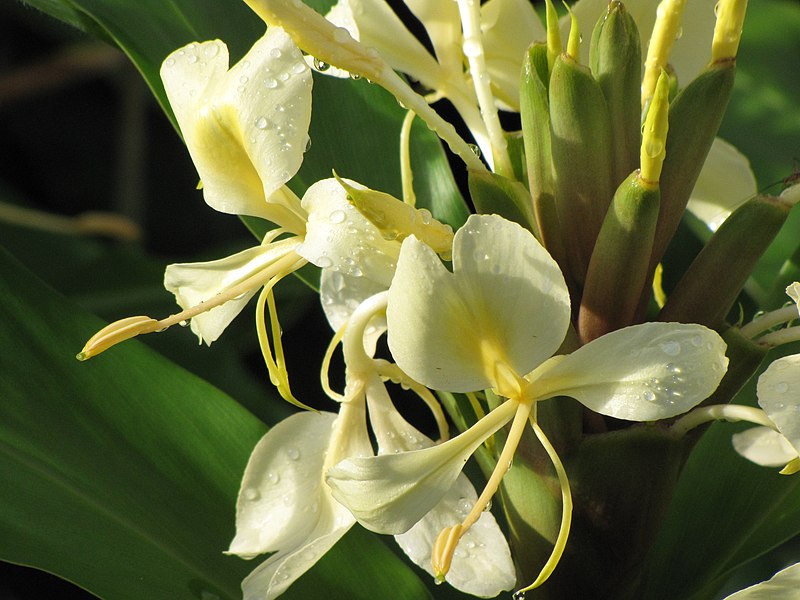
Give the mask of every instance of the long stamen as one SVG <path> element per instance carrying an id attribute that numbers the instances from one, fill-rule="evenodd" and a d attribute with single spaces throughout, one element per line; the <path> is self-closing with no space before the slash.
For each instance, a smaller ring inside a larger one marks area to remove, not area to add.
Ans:
<path id="1" fill-rule="evenodd" d="M 460 524 L 445 529 L 440 533 L 434 548 L 432 556 L 433 569 L 437 579 L 443 579 L 449 570 L 458 541 L 479 518 L 499 487 L 502 480 L 512 463 L 513 458 L 526 426 L 532 407 L 531 401 L 523 401 L 507 400 L 518 404 L 507 439 L 496 465 L 484 489 L 472 509 Z"/>
<path id="2" fill-rule="evenodd" d="M 326 395 L 334 401 L 341 402 L 345 401 L 345 396 L 334 391 L 331 386 L 329 376 L 330 366 L 334 351 L 342 340 L 347 329 L 349 322 L 345 322 L 335 333 L 327 348 L 321 365 L 320 378 L 322 388 Z"/>
<path id="3" fill-rule="evenodd" d="M 562 496 L 562 518 L 559 533 L 550 556 L 533 583 L 515 593 L 515 597 L 519 597 L 526 592 L 543 584 L 554 571 L 564 552 L 571 528 L 572 512 L 573 506 L 571 489 L 568 477 L 558 454 L 532 414 L 530 421 L 532 427 L 537 438 L 544 448 L 552 462 L 558 478 Z"/>
<path id="4" fill-rule="evenodd" d="M 778 325 L 784 324 L 800 318 L 800 314 L 797 304 L 793 303 L 780 309 L 766 313 L 755 319 L 740 329 L 741 334 L 746 338 L 753 339 L 758 335 Z"/>
<path id="5" fill-rule="evenodd" d="M 798 341 L 800 341 L 800 325 L 779 330 L 765 335 L 757 340 L 759 343 L 770 347 L 774 347 Z"/>
<path id="6" fill-rule="evenodd" d="M 410 148 L 410 141 L 412 124 L 416 115 L 413 111 L 408 111 L 405 117 L 401 128 L 400 139 L 400 151 L 401 173 L 403 201 L 413 207 L 416 205 L 416 198 L 413 186 L 413 172 L 411 167 Z"/>

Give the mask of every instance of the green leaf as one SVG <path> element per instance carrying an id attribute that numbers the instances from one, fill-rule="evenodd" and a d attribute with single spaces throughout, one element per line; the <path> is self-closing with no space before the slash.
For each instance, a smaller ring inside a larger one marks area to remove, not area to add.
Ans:
<path id="1" fill-rule="evenodd" d="M 265 431 L 264 425 L 224 394 L 133 340 L 84 364 L 74 360 L 75 349 L 103 323 L 77 309 L 22 268 L 4 251 L 0 251 L 0 350 L 4 358 L 0 394 L 0 479 L 13 484 L 0 486 L 0 559 L 48 570 L 110 600 L 240 598 L 239 582 L 256 564 L 221 554 L 233 536 L 235 500 L 240 478 L 252 447 Z M 374 596 L 413 599 L 425 597 L 424 584 L 374 536 L 355 532 L 305 576 L 303 585 L 331 590 L 330 597 L 371 600 Z M 346 577 L 355 563 L 360 577 Z"/>

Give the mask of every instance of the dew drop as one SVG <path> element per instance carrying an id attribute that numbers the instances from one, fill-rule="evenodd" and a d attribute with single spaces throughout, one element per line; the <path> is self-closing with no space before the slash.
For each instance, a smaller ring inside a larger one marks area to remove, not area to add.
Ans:
<path id="1" fill-rule="evenodd" d="M 651 158 L 657 158 L 661 154 L 664 149 L 664 145 L 662 141 L 655 139 L 649 138 L 645 145 L 645 151 L 647 155 Z"/>
<path id="2" fill-rule="evenodd" d="M 306 138 L 306 142 L 304 148 L 304 152 L 308 152 L 310 149 L 312 144 L 311 139 L 311 138 L 307 136 Z"/>
<path id="3" fill-rule="evenodd" d="M 699 336 L 695 336 L 691 339 L 691 343 L 694 347 L 699 348 L 702 346 L 702 340 L 701 336 L 697 335 Z"/>
<path id="4" fill-rule="evenodd" d="M 282 51 L 278 48 L 271 48 L 269 52 L 270 56 L 274 58 L 280 58 L 282 55 Z"/>
<path id="5" fill-rule="evenodd" d="M 254 488 L 248 488 L 243 491 L 243 496 L 245 500 L 250 501 L 254 501 L 260 499 L 260 494 L 258 490 Z"/>
<path id="6" fill-rule="evenodd" d="M 490 499 L 484 507 L 483 510 L 485 512 L 490 511 L 492 507 L 492 500 Z M 474 542 L 473 545 L 474 547 Z"/>
<path id="7" fill-rule="evenodd" d="M 254 124 L 257 129 L 262 130 L 266 130 L 269 126 L 269 122 L 265 117 L 261 116 L 256 119 Z"/>
<path id="8" fill-rule="evenodd" d="M 281 72 L 278 76 L 279 81 L 284 82 L 288 81 L 291 75 L 287 72 Z"/>
<path id="9" fill-rule="evenodd" d="M 239 79 L 240 84 L 244 85 L 244 84 L 248 83 L 249 79 L 249 77 L 244 75 L 242 75 Z"/>
<path id="10" fill-rule="evenodd" d="M 656 398 L 656 394 L 651 390 L 646 390 L 643 394 L 642 396 L 645 401 L 651 402 L 655 400 Z"/>
<path id="11" fill-rule="evenodd" d="M 165 61 L 165 65 L 168 67 L 170 67 L 174 66 L 175 62 L 175 59 L 171 57 Z"/>
<path id="12" fill-rule="evenodd" d="M 190 324 L 190 319 L 186 319 L 188 320 L 183 320 L 179 322 L 179 326 L 182 327 L 188 327 Z"/>
<path id="13" fill-rule="evenodd" d="M 319 267 L 324 269 L 329 268 L 333 266 L 333 262 L 330 258 L 325 256 L 322 256 L 317 259 L 316 264 Z"/>
<path id="14" fill-rule="evenodd" d="M 470 149 L 476 157 L 480 158 L 481 154 L 481 150 L 480 149 L 477 145 L 474 144 L 470 144 L 468 145 Z"/>
<path id="15" fill-rule="evenodd" d="M 217 56 L 219 52 L 219 47 L 215 44 L 209 44 L 204 49 L 204 55 L 208 58 L 213 58 Z"/>
<path id="16" fill-rule="evenodd" d="M 286 449 L 286 454 L 289 459 L 295 461 L 293 460 L 298 460 L 300 457 L 300 452 L 297 448 L 291 447 L 290 447 Z"/>
<path id="17" fill-rule="evenodd" d="M 334 224 L 339 224 L 343 223 L 346 219 L 346 214 L 341 210 L 335 210 L 329 214 L 329 221 Z"/>
<path id="18" fill-rule="evenodd" d="M 347 42 L 352 39 L 350 34 L 347 29 L 341 27 L 337 27 L 333 33 L 333 38 L 336 43 L 343 44 Z"/>
<path id="19" fill-rule="evenodd" d="M 458 509 L 461 513 L 465 514 L 469 513 L 472 507 L 472 503 L 466 498 L 460 498 L 458 502 Z"/>
<path id="20" fill-rule="evenodd" d="M 464 40 L 462 48 L 463 52 L 466 57 L 473 58 L 480 56 L 484 52 L 481 43 L 477 40 L 473 38 L 469 38 Z"/>
<path id="21" fill-rule="evenodd" d="M 291 67 L 291 71 L 295 74 L 301 74 L 305 72 L 308 68 L 308 67 L 305 62 L 295 62 Z"/>
<path id="22" fill-rule="evenodd" d="M 775 392 L 779 394 L 783 394 L 787 392 L 789 388 L 789 386 L 787 382 L 780 382 L 775 385 Z"/>
<path id="23" fill-rule="evenodd" d="M 187 61 L 190 64 L 194 64 L 198 62 L 198 57 L 194 54 L 192 54 L 188 56 Z"/>
<path id="24" fill-rule="evenodd" d="M 512 598 L 514 600 L 524 600 L 525 598 L 525 592 L 521 591 L 518 591 L 513 593 Z"/>
<path id="25" fill-rule="evenodd" d="M 330 69 L 330 64 L 327 63 L 318 58 L 314 58 L 313 63 L 316 70 L 320 72 L 324 72 Z"/>
<path id="26" fill-rule="evenodd" d="M 278 82 L 275 78 L 269 77 L 264 80 L 264 86 L 269 89 L 274 89 L 278 87 Z"/>
<path id="27" fill-rule="evenodd" d="M 660 344 L 660 348 L 666 355 L 671 356 L 676 356 L 680 354 L 681 349 L 680 342 L 674 341 L 668 341 Z"/>
<path id="28" fill-rule="evenodd" d="M 361 75 L 360 74 L 351 72 L 349 75 L 350 79 L 356 81 L 361 79 Z"/>

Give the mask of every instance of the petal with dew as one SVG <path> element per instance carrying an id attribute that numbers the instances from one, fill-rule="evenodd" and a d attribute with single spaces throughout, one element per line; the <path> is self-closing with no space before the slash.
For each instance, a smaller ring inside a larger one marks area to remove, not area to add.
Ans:
<path id="1" fill-rule="evenodd" d="M 460 74 L 463 67 L 463 59 L 461 51 L 461 22 L 457 3 L 452 0 L 405 0 L 405 4 L 414 15 L 423 25 L 433 47 L 437 60 L 446 72 L 452 75 Z"/>
<path id="2" fill-rule="evenodd" d="M 757 385 L 758 402 L 767 415 L 798 453 L 800 453 L 800 354 L 783 357 L 774 361 L 759 378 Z"/>
<path id="3" fill-rule="evenodd" d="M 800 587 L 800 562 L 782 570 L 777 573 L 769 580 L 749 587 L 726 597 L 724 600 L 793 600 L 797 598 Z"/>
<path id="4" fill-rule="evenodd" d="M 339 0 L 337 4 L 325 17 L 338 26 L 347 27 L 353 37 L 366 46 L 375 48 L 386 61 L 395 69 L 408 74 L 430 87 L 435 89 L 444 78 L 441 68 L 433 57 L 409 30 L 384 0 Z M 357 33 L 351 29 L 354 22 Z"/>
<path id="5" fill-rule="evenodd" d="M 479 421 L 470 429 L 443 444 L 415 451 L 344 460 L 330 469 L 326 480 L 332 489 L 333 496 L 350 510 L 363 526 L 379 533 L 401 534 L 407 531 L 440 502 L 453 485 L 471 454 L 491 435 L 511 419 L 516 409 L 516 402 L 506 402 Z"/>
<path id="6" fill-rule="evenodd" d="M 168 265 L 165 271 L 164 284 L 165 288 L 174 294 L 179 305 L 186 309 L 207 301 L 243 282 L 262 273 L 267 277 L 270 265 L 279 259 L 293 252 L 298 243 L 295 237 L 279 242 L 247 249 L 231 256 L 213 261 L 193 263 L 183 263 Z M 209 345 L 217 339 L 228 325 L 239 313 L 264 282 L 254 284 L 231 300 L 194 317 L 190 321 L 191 329 L 201 341 Z"/>
<path id="7" fill-rule="evenodd" d="M 242 60 L 228 71 L 228 49 L 219 41 L 192 44 L 171 54 L 162 64 L 161 75 L 169 100 L 194 163 L 202 180 L 205 200 L 210 206 L 222 212 L 263 217 L 281 223 L 285 208 L 269 204 L 269 198 L 297 172 L 305 150 L 311 109 L 311 74 L 299 51 L 285 32 L 274 26 L 255 44 Z"/>
<path id="8" fill-rule="evenodd" d="M 519 111 L 519 85 L 522 59 L 532 41 L 545 41 L 546 31 L 531 4 L 528 0 L 491 0 L 481 6 L 481 26 L 485 51 L 487 68 L 496 97 L 514 110 Z"/>
<path id="9" fill-rule="evenodd" d="M 394 273 L 400 247 L 398 242 L 384 239 L 377 228 L 348 202 L 346 191 L 336 179 L 331 178 L 319 181 L 310 186 L 303 197 L 302 205 L 308 216 L 304 243 L 296 249 L 299 254 L 320 268 L 333 270 L 355 277 L 366 277 L 384 285 L 383 289 L 387 289 Z M 367 189 L 356 182 L 345 180 L 349 185 L 361 189 Z"/>
<path id="10" fill-rule="evenodd" d="M 768 427 L 760 426 L 748 429 L 732 436 L 732 444 L 737 453 L 756 464 L 767 467 L 782 467 L 798 457 L 798 452 L 783 435 Z"/>
<path id="11" fill-rule="evenodd" d="M 324 504 L 334 504 L 326 499 L 326 490 L 322 483 L 322 470 L 337 414 L 325 412 L 320 413 L 304 412 L 295 414 L 280 422 L 262 437 L 254 449 L 246 467 L 237 501 L 236 534 L 230 546 L 229 553 L 249 558 L 262 553 L 297 547 L 305 541 L 316 528 L 321 512 L 333 510 Z"/>
<path id="12" fill-rule="evenodd" d="M 569 321 L 569 297 L 563 277 L 555 262 L 530 233 L 518 225 L 495 215 L 472 215 L 453 238 L 453 273 L 448 272 L 435 253 L 413 237 L 404 240 L 395 276 L 390 287 L 387 320 L 389 331 L 388 343 L 397 364 L 414 379 L 434 389 L 464 392 L 496 386 L 496 370 L 500 363 L 518 373 L 526 373 L 555 352 L 563 340 Z"/>
<path id="13" fill-rule="evenodd" d="M 516 574 L 508 544 L 491 512 L 485 511 L 462 537 L 456 550 L 446 578 L 447 582 L 458 590 L 478 597 L 494 597 L 503 591 L 512 589 L 516 582 Z M 431 560 L 433 545 L 442 530 L 462 522 L 477 500 L 477 494 L 466 476 L 462 473 L 437 505 L 406 533 L 394 536 L 400 546 L 413 562 L 435 576 Z"/>
<path id="14" fill-rule="evenodd" d="M 757 184 L 748 159 L 733 146 L 720 138 L 716 138 L 707 157 L 691 195 L 687 209 L 706 224 L 711 231 L 715 231 L 733 210 L 757 194 Z"/>
<path id="15" fill-rule="evenodd" d="M 800 310 L 800 282 L 794 282 L 786 287 L 786 293 L 795 303 L 798 307 L 799 312 Z"/>
<path id="16" fill-rule="evenodd" d="M 568 355 L 555 357 L 527 376 L 539 398 L 547 398 L 559 395 L 571 396 L 595 412 L 615 418 L 636 421 L 652 421 L 682 414 L 709 396 L 718 386 L 727 368 L 726 344 L 717 333 L 703 326 L 673 323 L 646 323 L 615 331 L 596 339 Z"/>
<path id="17" fill-rule="evenodd" d="M 331 269 L 323 269 L 320 278 L 320 296 L 322 307 L 329 324 L 334 331 L 338 331 L 349 319 L 358 306 L 366 299 L 378 293 L 386 290 L 386 286 L 382 283 L 374 281 L 368 277 L 356 277 L 338 272 Z M 365 330 L 364 341 L 365 350 L 370 357 L 374 354 L 378 339 L 386 330 L 386 320 L 384 315 L 376 315 Z"/>

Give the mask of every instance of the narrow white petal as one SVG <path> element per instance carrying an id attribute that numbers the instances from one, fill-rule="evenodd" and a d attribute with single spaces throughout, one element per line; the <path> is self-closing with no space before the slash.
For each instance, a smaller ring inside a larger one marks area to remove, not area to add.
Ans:
<path id="1" fill-rule="evenodd" d="M 336 500 L 348 507 L 362 525 L 375 532 L 397 534 L 406 532 L 429 511 L 438 504 L 454 483 L 469 457 L 486 438 L 511 419 L 516 409 L 516 403 L 506 402 L 485 417 L 469 430 L 443 444 L 414 451 L 363 458 L 351 458 L 338 464 L 328 471 L 327 481 Z"/>
<path id="2" fill-rule="evenodd" d="M 486 511 L 461 539 L 454 555 L 451 567 L 446 577 L 448 583 L 463 592 L 480 597 L 494 597 L 502 591 L 512 589 L 516 581 L 515 569 L 508 544 L 491 512 Z M 477 495 L 472 485 L 464 474 L 460 474 L 456 481 L 439 503 L 406 533 L 394 537 L 399 545 L 414 563 L 434 575 L 431 561 L 432 547 L 442 529 L 461 523 L 477 500 Z"/>
<path id="3" fill-rule="evenodd" d="M 782 570 L 777 573 L 769 580 L 756 585 L 752 586 L 726 597 L 725 600 L 795 600 L 798 596 L 798 590 L 800 590 L 800 562 Z"/>
<path id="4" fill-rule="evenodd" d="M 435 52 L 437 60 L 447 73 L 454 74 L 459 73 L 462 68 L 461 37 L 461 23 L 457 3 L 452 0 L 405 0 L 406 5 L 425 28 Z"/>
<path id="5" fill-rule="evenodd" d="M 306 543 L 290 550 L 279 552 L 271 556 L 246 577 L 242 582 L 243 600 L 272 600 L 280 595 L 312 566 L 345 535 L 354 522 L 354 518 L 351 523 L 317 536 L 312 535 Z"/>
<path id="6" fill-rule="evenodd" d="M 192 44 L 171 54 L 162 65 L 161 75 L 169 99 L 189 151 L 203 183 L 203 192 L 207 203 L 221 212 L 259 216 L 280 222 L 282 209 L 268 203 L 268 199 L 295 174 L 300 165 L 306 145 L 311 106 L 311 74 L 300 53 L 283 30 L 274 26 L 256 43 L 240 62 L 228 71 L 228 54 L 225 45 L 218 41 Z"/>
<path id="7" fill-rule="evenodd" d="M 788 356 L 775 360 L 759 378 L 757 386 L 758 402 L 770 418 L 795 449 L 800 453 L 800 354 Z"/>
<path id="8" fill-rule="evenodd" d="M 453 273 L 448 272 L 435 253 L 413 237 L 404 241 L 396 273 L 389 291 L 387 318 L 389 330 L 389 346 L 398 365 L 414 379 L 434 389 L 466 392 L 495 386 L 496 367 L 501 362 L 522 375 L 554 353 L 562 342 L 569 320 L 569 297 L 563 277 L 555 262 L 531 234 L 518 225 L 494 215 L 472 215 L 455 235 L 453 247 Z"/>
<path id="9" fill-rule="evenodd" d="M 717 387 L 727 368 L 728 360 L 725 356 L 726 345 L 717 333 L 700 325 L 671 323 L 646 323 L 615 331 L 598 338 L 569 355 L 555 357 L 528 376 L 536 390 L 546 397 L 564 395 L 573 397 L 595 412 L 621 419 L 637 421 L 649 421 L 667 418 L 684 413 L 709 396 Z"/>
<path id="10" fill-rule="evenodd" d="M 225 258 L 206 262 L 171 264 L 165 270 L 164 287 L 175 295 L 177 302 L 184 310 L 209 300 L 233 286 L 269 268 L 269 265 L 279 258 L 293 251 L 297 244 L 296 240 L 287 239 L 281 242 L 251 248 Z M 191 329 L 201 341 L 210 344 L 217 339 L 228 325 L 241 311 L 260 286 L 256 286 L 238 297 L 193 318 L 190 323 Z"/>
<path id="11" fill-rule="evenodd" d="M 705 223 L 714 232 L 731 212 L 746 201 L 756 195 L 757 191 L 756 181 L 748 159 L 733 146 L 718 137 L 714 142 L 689 200 L 688 210 Z"/>
<path id="12" fill-rule="evenodd" d="M 295 414 L 282 421 L 265 434 L 253 450 L 244 474 L 237 502 L 236 533 L 228 552 L 248 558 L 264 553 L 296 548 L 303 545 L 317 527 L 321 515 L 337 510 L 322 484 L 323 465 L 337 415 L 326 412 L 318 413 L 305 412 Z"/>
<path id="13" fill-rule="evenodd" d="M 528 0 L 491 0 L 481 6 L 481 24 L 487 69 L 496 95 L 507 105 L 519 111 L 519 88 L 520 74 L 525 53 L 532 42 L 545 40 L 546 32 L 539 18 Z"/>
<path id="14" fill-rule="evenodd" d="M 748 429 L 732 436 L 732 444 L 738 454 L 759 465 L 767 467 L 782 467 L 798 457 L 798 452 L 788 441 L 784 436 L 768 427 L 761 426 Z"/>
<path id="15" fill-rule="evenodd" d="M 436 89 L 443 78 L 442 70 L 434 58 L 407 28 L 384 0 L 339 0 L 339 3 L 349 4 L 358 32 L 358 40 L 366 46 L 375 48 L 386 61 L 395 69 L 408 74 L 432 88 Z"/>
<path id="16" fill-rule="evenodd" d="M 299 254 L 320 268 L 333 270 L 355 277 L 366 277 L 385 286 L 381 289 L 387 289 L 392 278 L 399 253 L 400 246 L 399 242 L 384 239 L 377 228 L 347 201 L 347 192 L 336 179 L 331 178 L 319 181 L 310 186 L 303 197 L 302 206 L 308 214 L 305 239 L 303 243 L 297 250 Z M 353 180 L 344 180 L 350 185 L 359 189 L 367 189 Z"/>

